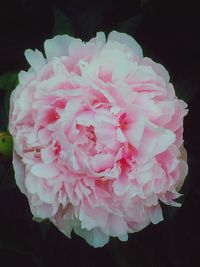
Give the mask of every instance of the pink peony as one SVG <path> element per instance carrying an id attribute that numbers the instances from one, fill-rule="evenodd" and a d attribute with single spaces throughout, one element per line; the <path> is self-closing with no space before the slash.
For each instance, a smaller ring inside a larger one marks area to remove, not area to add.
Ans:
<path id="1" fill-rule="evenodd" d="M 106 41 L 104 32 L 99 32 L 96 37 L 85 43 L 79 39 L 64 35 L 57 36 L 44 42 L 45 58 L 39 50 L 25 50 L 25 56 L 31 67 L 27 72 L 23 71 L 19 72 L 19 85 L 12 93 L 10 101 L 10 110 L 9 129 L 14 141 L 13 163 L 15 172 L 16 182 L 22 192 L 27 196 L 33 215 L 43 219 L 48 218 L 61 231 L 70 238 L 72 230 L 94 247 L 102 247 L 108 242 L 110 236 L 116 237 L 125 242 L 128 238 L 128 234 L 139 231 L 151 223 L 156 224 L 163 220 L 162 212 L 159 201 L 174 206 L 181 206 L 173 200 L 180 196 L 178 191 L 183 182 L 188 170 L 186 162 L 180 158 L 180 149 L 183 143 L 183 119 L 187 112 L 187 105 L 184 101 L 177 99 L 173 86 L 169 81 L 169 75 L 163 66 L 144 56 L 142 50 L 138 43 L 129 35 L 113 31 L 109 35 Z"/>

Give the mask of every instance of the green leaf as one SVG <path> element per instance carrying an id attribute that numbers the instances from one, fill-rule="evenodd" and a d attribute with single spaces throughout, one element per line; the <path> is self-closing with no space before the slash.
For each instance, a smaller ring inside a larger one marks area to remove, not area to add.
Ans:
<path id="1" fill-rule="evenodd" d="M 18 83 L 18 74 L 16 73 L 5 73 L 1 75 L 0 76 L 0 90 L 6 90 L 4 91 L 10 90 L 8 91 L 15 89 L 15 88 Z"/>
<path id="2" fill-rule="evenodd" d="M 1 155 L 5 158 L 10 158 L 12 156 L 13 146 L 13 139 L 11 135 L 10 136 L 9 132 L 5 131 L 4 132 L 0 132 L 0 155 Z"/>
<path id="3" fill-rule="evenodd" d="M 46 240 L 48 232 L 51 226 L 51 222 L 47 219 L 47 220 L 41 222 L 40 225 L 41 234 L 44 240 Z"/>
<path id="4" fill-rule="evenodd" d="M 54 8 L 54 19 L 53 34 L 56 35 L 63 34 L 67 34 L 71 36 L 74 36 L 74 28 L 70 19 L 68 18 L 62 13 L 60 9 L 56 8 Z"/>
<path id="5" fill-rule="evenodd" d="M 108 244 L 107 245 L 108 251 L 111 257 L 112 257 L 116 264 L 123 267 L 129 267 L 133 266 L 129 261 L 122 251 L 119 242 L 116 238 L 110 238 L 110 240 Z"/>
<path id="6" fill-rule="evenodd" d="M 8 162 L 4 162 L 4 164 L 0 164 L 0 174 L 1 172 L 0 181 L 0 192 L 7 191 L 16 187 L 16 184 L 14 176 L 14 171 L 11 162 L 7 161 Z"/>
<path id="7" fill-rule="evenodd" d="M 11 92 L 15 89 L 18 83 L 18 74 L 15 72 L 5 73 L 1 75 L 0 76 L 0 90 L 3 96 L 3 99 L 1 100 L 0 115 L 0 130 L 7 130 L 8 121 L 9 115 L 9 111 L 10 107 L 9 105 Z"/>
<path id="8" fill-rule="evenodd" d="M 119 31 L 128 33 L 132 34 L 136 33 L 136 32 L 140 25 L 144 17 L 145 13 L 146 12 L 141 12 L 140 14 L 129 18 L 127 20 L 120 22 L 116 27 L 118 31 L 119 29 Z"/>
<path id="9" fill-rule="evenodd" d="M 198 92 L 199 90 L 199 61 L 194 61 L 186 67 L 179 71 L 179 73 L 175 80 L 174 86 L 175 84 L 175 90 L 177 97 L 187 102 L 188 103 L 193 99 Z M 197 79 L 193 78 L 196 77 L 197 77 Z"/>
<path id="10" fill-rule="evenodd" d="M 154 251 L 154 245 L 152 242 L 152 246 L 153 247 L 149 248 L 148 243 L 146 245 L 146 238 L 138 238 L 136 234 L 137 233 L 133 234 L 135 235 L 129 236 L 129 241 L 127 242 L 122 242 L 116 238 L 112 237 L 107 245 L 108 252 L 115 262 L 117 264 L 121 267 L 142 267 L 146 266 L 151 267 L 151 263 L 153 255 L 151 255 L 152 251 L 153 249 Z"/>
<path id="11" fill-rule="evenodd" d="M 82 33 L 84 37 L 84 39 L 88 40 L 93 37 L 96 33 L 98 31 L 102 28 L 104 16 L 103 18 L 103 7 L 99 7 L 99 8 L 94 7 L 90 9 L 89 9 L 82 13 L 78 19 L 79 28 L 80 28 Z"/>
<path id="12" fill-rule="evenodd" d="M 40 226 L 41 234 L 44 240 L 46 239 L 48 231 L 51 225 L 51 223 L 48 219 L 44 219 L 34 216 L 31 218 L 36 222 L 40 223 Z"/>
<path id="13" fill-rule="evenodd" d="M 46 220 L 46 219 L 41 218 L 34 216 L 31 218 L 36 222 L 40 223 Z"/>

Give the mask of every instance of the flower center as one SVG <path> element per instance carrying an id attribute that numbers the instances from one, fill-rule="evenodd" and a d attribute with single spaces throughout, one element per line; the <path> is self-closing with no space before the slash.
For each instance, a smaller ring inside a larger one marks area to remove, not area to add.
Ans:
<path id="1" fill-rule="evenodd" d="M 87 155 L 92 156 L 93 156 L 97 153 L 96 148 L 96 136 L 94 131 L 94 127 L 93 126 L 89 126 L 77 125 L 77 128 L 87 139 L 86 143 L 85 141 L 81 144 L 78 145 L 79 148 L 84 151 Z"/>
<path id="2" fill-rule="evenodd" d="M 96 142 L 96 136 L 94 132 L 94 127 L 92 126 L 88 126 L 90 127 L 86 127 L 86 135 L 89 141 Z"/>

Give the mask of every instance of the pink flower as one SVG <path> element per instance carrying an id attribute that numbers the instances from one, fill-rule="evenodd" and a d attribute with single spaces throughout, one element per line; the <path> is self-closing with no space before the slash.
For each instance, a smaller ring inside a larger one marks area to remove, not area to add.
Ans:
<path id="1" fill-rule="evenodd" d="M 25 55 L 31 67 L 27 72 L 19 72 L 19 84 L 12 94 L 10 101 L 10 115 L 9 128 L 14 140 L 13 162 L 17 184 L 22 192 L 27 196 L 33 216 L 50 219 L 64 234 L 70 238 L 72 230 L 94 247 L 104 246 L 109 240 L 110 236 L 116 237 L 125 242 L 128 238 L 128 234 L 139 231 L 151 223 L 156 224 L 163 220 L 162 211 L 159 204 L 159 200 L 169 205 L 181 206 L 173 200 L 180 196 L 177 191 L 186 176 L 188 169 L 186 162 L 180 158 L 180 149 L 183 143 L 183 119 L 187 112 L 187 105 L 184 101 L 177 99 L 173 86 L 169 81 L 169 75 L 163 66 L 142 55 L 142 50 L 138 43 L 129 35 L 114 31 L 109 34 L 106 42 L 104 32 L 99 32 L 96 37 L 85 43 L 80 40 L 67 35 L 57 36 L 45 42 L 44 47 L 46 58 L 37 50 L 26 50 Z"/>

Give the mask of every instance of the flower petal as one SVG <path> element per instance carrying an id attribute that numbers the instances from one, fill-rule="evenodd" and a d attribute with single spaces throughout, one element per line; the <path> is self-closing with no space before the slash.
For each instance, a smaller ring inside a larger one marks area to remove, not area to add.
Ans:
<path id="1" fill-rule="evenodd" d="M 143 57 L 143 54 L 141 46 L 140 46 L 134 38 L 129 35 L 128 34 L 115 31 L 112 31 L 108 36 L 108 40 L 113 40 L 128 46 L 129 47 L 133 50 L 133 52 L 141 58 Z"/>
<path id="2" fill-rule="evenodd" d="M 31 50 L 32 49 L 27 49 L 25 52 L 25 56 L 27 60 L 33 69 L 37 72 L 46 64 L 45 60 L 42 53 L 36 49 L 35 51 Z"/>
<path id="3" fill-rule="evenodd" d="M 32 166 L 30 171 L 31 171 L 32 174 L 38 177 L 45 178 L 47 179 L 48 178 L 54 177 L 58 175 L 59 175 L 60 172 L 58 168 L 53 164 L 48 164 L 36 163 L 36 164 Z"/>
<path id="4" fill-rule="evenodd" d="M 69 47 L 70 43 L 74 40 L 74 38 L 66 34 L 64 35 L 58 35 L 51 39 L 46 40 L 44 44 L 44 48 L 46 56 L 48 60 L 49 61 L 56 57 L 68 56 L 69 52 Z"/>

